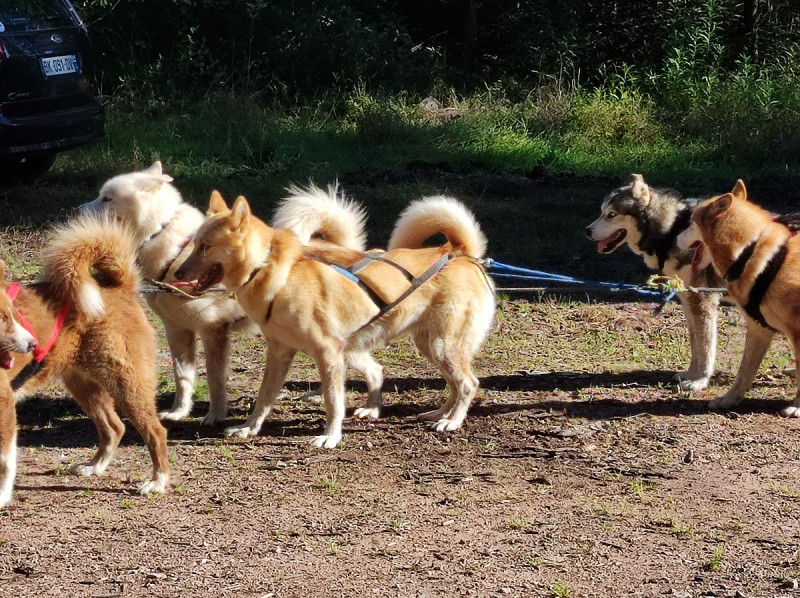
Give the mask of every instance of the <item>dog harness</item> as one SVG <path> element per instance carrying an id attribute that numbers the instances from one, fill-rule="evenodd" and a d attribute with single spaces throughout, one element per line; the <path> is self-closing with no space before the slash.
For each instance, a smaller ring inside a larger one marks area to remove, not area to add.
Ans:
<path id="1" fill-rule="evenodd" d="M 656 239 L 653 243 L 647 244 L 640 243 L 641 248 L 647 255 L 655 255 L 658 261 L 658 270 L 662 271 L 672 249 L 679 234 L 689 227 L 691 219 L 691 211 L 688 207 L 681 210 L 677 215 L 675 220 L 670 228 L 663 237 Z M 643 223 L 645 219 L 641 218 L 639 222 Z M 644 224 L 640 229 L 643 229 Z"/>
<path id="2" fill-rule="evenodd" d="M 69 306 L 65 301 L 62 305 L 56 318 L 53 329 L 45 345 L 37 344 L 33 351 L 33 360 L 26 365 L 11 382 L 12 391 L 19 388 L 42 368 L 46 356 L 52 348 L 61 332 L 64 322 L 69 311 Z M 18 282 L 14 282 L 7 288 L 6 295 L 12 303 L 16 300 L 22 285 Z M 35 331 L 29 322 L 17 308 L 16 315 L 21 325 L 38 341 Z"/>
<path id="3" fill-rule="evenodd" d="M 450 261 L 459 254 L 449 253 L 443 255 L 420 276 L 416 277 L 401 265 L 384 257 L 382 252 L 374 252 L 369 254 L 348 268 L 332 263 L 313 255 L 307 255 L 313 259 L 331 267 L 336 271 L 355 283 L 366 293 L 379 309 L 378 313 L 355 332 L 359 332 L 380 318 L 404 300 L 423 284 L 441 270 Z M 356 274 L 374 261 L 381 262 L 391 266 L 400 271 L 410 284 L 409 288 L 393 301 L 388 303 L 382 300 L 378 294 Z"/>
<path id="4" fill-rule="evenodd" d="M 743 307 L 747 315 L 763 327 L 773 331 L 777 330 L 767 323 L 760 309 L 760 305 L 770 285 L 783 264 L 788 251 L 787 240 L 772 254 L 764 268 L 757 276 L 750 290 L 747 302 Z M 752 256 L 757 244 L 758 238 L 747 245 L 729 268 L 725 275 L 725 280 L 731 284 L 740 278 L 748 261 Z"/>

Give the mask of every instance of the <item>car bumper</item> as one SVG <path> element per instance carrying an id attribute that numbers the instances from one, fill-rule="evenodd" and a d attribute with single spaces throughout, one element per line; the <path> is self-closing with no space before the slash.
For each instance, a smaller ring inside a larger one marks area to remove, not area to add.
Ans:
<path id="1" fill-rule="evenodd" d="M 0 113 L 0 155 L 12 155 L 58 152 L 96 141 L 104 136 L 104 108 L 98 103 L 94 102 L 81 107 L 25 117 L 8 118 Z"/>

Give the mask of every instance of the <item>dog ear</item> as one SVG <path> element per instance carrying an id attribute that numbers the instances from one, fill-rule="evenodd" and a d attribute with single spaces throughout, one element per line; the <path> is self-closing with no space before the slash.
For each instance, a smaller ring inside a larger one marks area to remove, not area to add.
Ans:
<path id="1" fill-rule="evenodd" d="M 744 182 L 740 179 L 738 179 L 731 193 L 734 198 L 741 200 L 747 200 L 747 193 Z"/>
<path id="2" fill-rule="evenodd" d="M 158 181 L 163 182 L 172 182 L 173 178 L 163 172 L 162 165 L 160 160 L 156 160 L 151 166 L 143 170 L 142 173 L 146 174 Z"/>
<path id="3" fill-rule="evenodd" d="M 734 196 L 730 193 L 727 193 L 712 200 L 707 207 L 707 213 L 708 217 L 716 217 L 727 210 L 731 205 Z"/>
<path id="4" fill-rule="evenodd" d="M 251 212 L 249 204 L 244 196 L 239 196 L 235 201 L 229 218 L 229 222 L 232 230 L 237 230 L 242 231 L 246 229 L 250 221 Z"/>
<path id="5" fill-rule="evenodd" d="M 228 207 L 225 201 L 220 192 L 216 190 L 212 190 L 206 215 L 209 216 L 228 210 Z"/>
<path id="6" fill-rule="evenodd" d="M 633 174 L 630 179 L 631 193 L 634 198 L 646 206 L 650 200 L 650 193 L 649 188 L 641 174 Z"/>

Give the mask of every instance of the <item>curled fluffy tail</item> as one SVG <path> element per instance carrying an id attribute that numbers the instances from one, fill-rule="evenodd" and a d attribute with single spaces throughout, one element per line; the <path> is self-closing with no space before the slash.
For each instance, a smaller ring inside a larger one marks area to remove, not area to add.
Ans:
<path id="1" fill-rule="evenodd" d="M 288 190 L 290 195 L 282 199 L 272 219 L 272 226 L 276 228 L 288 228 L 298 236 L 303 244 L 307 244 L 313 238 L 319 238 L 353 250 L 364 251 L 366 244 L 366 236 L 365 229 L 366 213 L 359 204 L 346 198 L 339 190 L 338 185 L 328 186 L 327 191 L 310 184 L 306 189 L 292 184 Z"/>
<path id="2" fill-rule="evenodd" d="M 441 196 L 425 198 L 412 202 L 401 214 L 395 226 L 388 245 L 389 250 L 400 248 L 421 248 L 429 237 L 438 234 L 443 234 L 454 249 L 474 258 L 480 258 L 485 255 L 487 242 L 473 214 L 460 202 L 453 198 Z"/>
<path id="3" fill-rule="evenodd" d="M 106 216 L 89 214 L 79 216 L 55 228 L 43 252 L 42 279 L 51 284 L 54 292 L 87 317 L 100 317 L 106 311 L 100 287 L 115 287 L 135 297 L 139 289 L 139 275 L 135 261 L 136 246 L 127 228 Z"/>

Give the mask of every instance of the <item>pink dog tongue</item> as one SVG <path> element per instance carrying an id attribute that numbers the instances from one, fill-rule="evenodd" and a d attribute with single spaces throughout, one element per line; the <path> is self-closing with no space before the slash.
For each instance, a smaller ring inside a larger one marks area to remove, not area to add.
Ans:
<path id="1" fill-rule="evenodd" d="M 617 232 L 604 239 L 598 242 L 597 249 L 598 253 L 603 253 L 606 247 L 617 238 Z"/>

